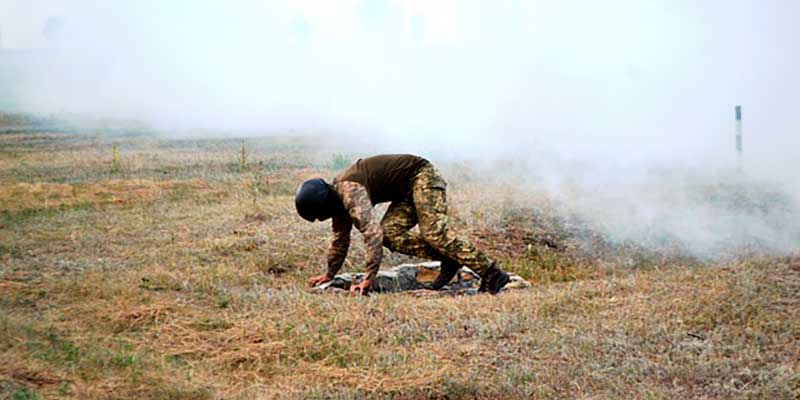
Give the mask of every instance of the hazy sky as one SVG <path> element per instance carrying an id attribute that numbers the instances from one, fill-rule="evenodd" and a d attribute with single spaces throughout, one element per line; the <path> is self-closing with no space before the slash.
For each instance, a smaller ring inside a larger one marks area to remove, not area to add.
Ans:
<path id="1" fill-rule="evenodd" d="M 47 48 L 61 56 L 28 79 L 18 101 L 23 109 L 140 118 L 166 129 L 247 129 L 262 132 L 307 131 L 373 135 L 373 140 L 403 150 L 446 145 L 454 151 L 517 150 L 520 143 L 554 152 L 564 159 L 597 159 L 609 162 L 679 161 L 692 163 L 728 159 L 733 155 L 733 105 L 744 105 L 747 154 L 777 169 L 795 159 L 800 121 L 796 116 L 800 84 L 798 52 L 800 1 L 497 1 L 354 0 L 336 1 L 119 1 L 1 0 L 0 27 L 6 48 Z"/>

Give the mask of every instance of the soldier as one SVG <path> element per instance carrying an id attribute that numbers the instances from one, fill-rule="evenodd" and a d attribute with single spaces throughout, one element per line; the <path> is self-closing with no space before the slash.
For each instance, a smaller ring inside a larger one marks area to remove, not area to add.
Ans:
<path id="1" fill-rule="evenodd" d="M 466 265 L 482 277 L 479 291 L 497 294 L 511 279 L 490 259 L 465 238 L 457 235 L 450 223 L 450 218 L 447 214 L 446 183 L 429 160 L 413 155 L 380 155 L 359 160 L 328 183 L 319 178 L 304 181 L 296 191 L 295 202 L 298 215 L 311 222 L 332 219 L 333 241 L 327 253 L 327 273 L 309 278 L 308 283 L 311 287 L 332 280 L 343 264 L 349 248 L 351 229 L 353 225 L 361 232 L 366 244 L 366 273 L 363 282 L 351 286 L 351 294 L 367 294 L 380 266 L 383 245 L 393 251 L 428 259 L 441 261 L 440 273 L 431 285 L 431 289 L 438 290 L 450 282 L 462 265 Z M 391 202 L 381 222 L 377 222 L 372 214 L 373 205 L 383 202 Z M 418 223 L 420 234 L 409 231 Z"/>

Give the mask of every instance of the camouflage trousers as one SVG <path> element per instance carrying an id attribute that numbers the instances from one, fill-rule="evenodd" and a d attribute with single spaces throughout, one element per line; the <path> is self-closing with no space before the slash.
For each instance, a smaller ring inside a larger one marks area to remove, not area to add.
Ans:
<path id="1" fill-rule="evenodd" d="M 390 250 L 426 259 L 439 260 L 445 263 L 455 263 L 466 266 L 482 276 L 493 261 L 479 250 L 463 235 L 453 229 L 451 217 L 447 215 L 446 183 L 433 166 L 426 166 L 421 169 L 414 179 L 410 198 L 400 201 L 395 201 L 391 203 L 381 222 L 384 237 L 383 244 Z M 415 225 L 419 225 L 419 233 L 410 231 Z"/>

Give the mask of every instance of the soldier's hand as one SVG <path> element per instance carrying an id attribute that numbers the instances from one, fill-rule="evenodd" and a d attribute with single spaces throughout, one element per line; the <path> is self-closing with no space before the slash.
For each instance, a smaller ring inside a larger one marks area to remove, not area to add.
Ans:
<path id="1" fill-rule="evenodd" d="M 356 285 L 351 285 L 350 290 L 350 295 L 353 296 L 361 295 L 368 296 L 369 292 L 371 281 L 365 279 L 360 283 Z"/>
<path id="2" fill-rule="evenodd" d="M 314 287 L 332 280 L 333 279 L 327 275 L 329 274 L 323 274 L 318 276 L 314 276 L 308 279 L 308 283 L 309 287 Z"/>

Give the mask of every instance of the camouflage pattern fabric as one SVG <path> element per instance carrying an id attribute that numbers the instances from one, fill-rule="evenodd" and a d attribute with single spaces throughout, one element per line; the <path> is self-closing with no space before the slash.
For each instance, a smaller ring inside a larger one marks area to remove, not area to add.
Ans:
<path id="1" fill-rule="evenodd" d="M 328 276 L 333 277 L 338 273 L 346 258 L 349 249 L 352 224 L 352 220 L 349 215 L 335 215 L 332 219 L 333 240 L 327 252 L 327 272 Z"/>
<path id="2" fill-rule="evenodd" d="M 328 275 L 333 277 L 341 266 L 346 256 L 349 245 L 351 226 L 355 226 L 363 236 L 366 244 L 366 279 L 373 280 L 379 269 L 382 256 L 382 249 L 383 233 L 381 227 L 372 217 L 372 205 L 365 187 L 355 182 L 347 181 L 334 182 L 334 191 L 340 195 L 345 208 L 349 214 L 334 217 L 332 223 L 334 235 L 334 240 L 328 252 Z"/>
<path id="3" fill-rule="evenodd" d="M 392 202 L 387 210 L 381 223 L 384 232 L 383 245 L 392 251 L 410 255 L 424 259 L 437 260 L 442 260 L 442 254 L 435 249 L 425 240 L 421 234 L 410 230 L 418 224 L 417 212 L 411 199 Z"/>
<path id="4" fill-rule="evenodd" d="M 351 227 L 355 226 L 363 235 L 366 245 L 366 278 L 373 281 L 379 269 L 382 256 L 382 244 L 394 251 L 422 258 L 463 265 L 482 275 L 491 264 L 491 260 L 451 226 L 451 217 L 447 215 L 446 189 L 447 184 L 433 166 L 429 165 L 422 168 L 413 179 L 409 197 L 391 203 L 382 221 L 378 224 L 372 217 L 372 205 L 366 188 L 359 183 L 348 181 L 334 181 L 333 189 L 340 197 L 348 213 L 332 217 L 333 240 L 327 254 L 328 275 L 333 278 L 341 267 L 345 259 L 349 248 Z M 415 225 L 419 225 L 420 233 L 410 231 Z"/>
<path id="5" fill-rule="evenodd" d="M 421 169 L 412 184 L 411 199 L 393 202 L 387 211 L 381 223 L 384 234 L 384 245 L 391 250 L 427 259 L 439 260 L 452 259 L 482 275 L 492 262 L 489 258 L 475 247 L 466 237 L 455 230 L 447 213 L 446 189 L 447 184 L 435 168 L 429 165 Z M 410 231 L 417 223 L 419 227 L 419 234 Z"/>

